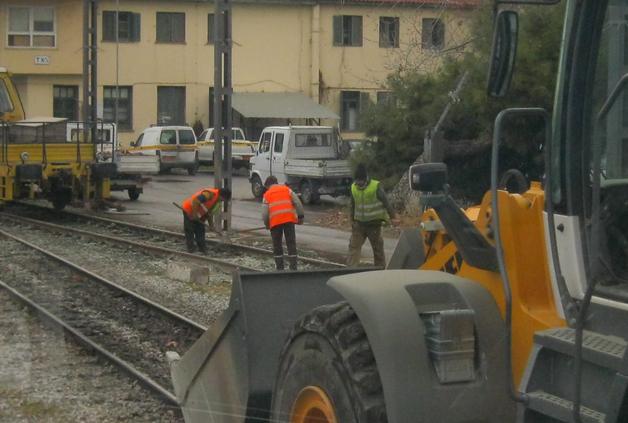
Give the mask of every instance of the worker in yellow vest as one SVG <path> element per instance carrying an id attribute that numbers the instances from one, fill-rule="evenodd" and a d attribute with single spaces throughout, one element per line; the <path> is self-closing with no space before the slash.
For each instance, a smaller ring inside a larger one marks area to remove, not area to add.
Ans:
<path id="1" fill-rule="evenodd" d="M 266 191 L 263 197 L 263 204 L 262 215 L 264 223 L 267 229 L 270 229 L 273 246 L 273 253 L 277 270 L 284 270 L 283 248 L 282 243 L 284 237 L 285 237 L 288 254 L 289 270 L 297 270 L 297 256 L 295 224 L 302 224 L 304 217 L 304 210 L 301 202 L 295 193 L 286 185 L 279 185 L 276 176 L 269 176 L 265 182 Z"/>
<path id="2" fill-rule="evenodd" d="M 187 248 L 190 253 L 195 252 L 195 243 L 201 253 L 206 254 L 207 250 L 205 239 L 205 221 L 210 227 L 214 226 L 213 215 L 220 210 L 221 201 L 228 201 L 231 197 L 231 193 L 230 189 L 203 188 L 188 198 L 183 202 L 181 207 L 183 211 L 184 227 Z"/>
<path id="3" fill-rule="evenodd" d="M 367 238 L 373 250 L 375 266 L 385 267 L 384 241 L 382 235 L 382 224 L 389 219 L 395 226 L 399 224 L 399 219 L 391 206 L 379 181 L 369 178 L 364 164 L 359 164 L 356 169 L 354 177 L 354 182 L 351 187 L 351 204 L 350 219 L 352 230 L 349 247 L 348 266 L 359 266 L 362 246 Z"/>

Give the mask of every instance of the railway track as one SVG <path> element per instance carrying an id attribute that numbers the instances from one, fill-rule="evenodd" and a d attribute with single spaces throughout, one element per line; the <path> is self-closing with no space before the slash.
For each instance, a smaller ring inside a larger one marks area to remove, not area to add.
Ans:
<path id="1" fill-rule="evenodd" d="M 207 328 L 195 322 L 55 254 L 1 229 L 5 253 L 0 260 L 4 281 L 0 281 L 0 287 L 10 293 L 13 297 L 39 312 L 45 319 L 61 327 L 89 349 L 106 358 L 156 394 L 165 402 L 177 405 L 176 397 L 170 390 L 169 368 L 165 356 L 166 349 L 184 353 Z"/>
<path id="2" fill-rule="evenodd" d="M 263 248 L 212 238 L 207 239 L 211 256 L 189 253 L 184 248 L 184 235 L 180 233 L 148 227 L 131 223 L 68 211 L 57 212 L 49 208 L 25 203 L 19 203 L 8 206 L 0 216 L 7 218 L 19 219 L 24 222 L 45 226 L 53 230 L 73 231 L 82 235 L 144 248 L 160 253 L 182 256 L 188 258 L 211 263 L 229 271 L 237 268 L 248 271 L 255 271 L 274 270 L 274 262 L 271 251 Z M 299 269 L 313 269 L 343 267 L 344 265 L 335 262 L 309 257 L 299 257 Z"/>

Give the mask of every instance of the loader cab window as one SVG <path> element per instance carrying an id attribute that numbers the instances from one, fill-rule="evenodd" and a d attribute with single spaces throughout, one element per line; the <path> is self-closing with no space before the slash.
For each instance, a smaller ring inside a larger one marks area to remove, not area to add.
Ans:
<path id="1" fill-rule="evenodd" d="M 591 104 L 585 104 L 584 110 L 588 117 L 585 127 L 584 151 L 582 177 L 582 198 L 586 249 L 589 256 L 589 277 L 597 280 L 599 289 L 618 300 L 628 300 L 628 82 L 622 86 L 617 85 L 628 72 L 628 0 L 610 0 L 608 4 L 605 17 L 598 32 L 598 39 L 593 41 L 598 48 L 594 51 L 589 90 Z M 618 24 L 618 19 L 624 20 L 622 25 Z M 599 185 L 599 197 L 595 194 Z"/>
<path id="2" fill-rule="evenodd" d="M 10 98 L 6 85 L 4 81 L 0 79 L 0 113 L 4 113 L 13 111 L 13 105 Z"/>

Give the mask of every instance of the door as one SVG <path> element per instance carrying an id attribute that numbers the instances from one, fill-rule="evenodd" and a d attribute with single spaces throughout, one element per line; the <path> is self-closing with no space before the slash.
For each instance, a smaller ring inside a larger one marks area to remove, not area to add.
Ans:
<path id="1" fill-rule="evenodd" d="M 264 131 L 261 136 L 259 141 L 257 154 L 254 161 L 253 170 L 259 174 L 261 179 L 263 183 L 267 177 L 271 175 L 271 147 L 272 131 Z"/>
<path id="2" fill-rule="evenodd" d="M 277 177 L 278 182 L 282 184 L 286 182 L 284 152 L 286 149 L 287 139 L 288 141 L 287 131 L 280 130 L 276 130 L 273 135 L 273 139 L 271 163 L 271 174 Z"/>
<path id="3" fill-rule="evenodd" d="M 213 145 L 210 146 L 208 139 L 208 133 L 212 129 L 205 129 L 201 134 L 198 139 L 197 145 L 198 147 L 199 160 L 205 162 L 209 162 L 213 161 Z"/>
<path id="4" fill-rule="evenodd" d="M 160 157 L 161 163 L 172 166 L 176 163 L 177 157 L 177 152 L 176 131 L 173 129 L 165 129 L 161 131 L 159 138 L 159 145 Z"/>
<path id="5" fill-rule="evenodd" d="M 178 131 L 178 139 L 177 158 L 177 162 L 184 165 L 193 164 L 196 159 L 196 138 L 193 131 L 190 129 L 182 129 Z"/>

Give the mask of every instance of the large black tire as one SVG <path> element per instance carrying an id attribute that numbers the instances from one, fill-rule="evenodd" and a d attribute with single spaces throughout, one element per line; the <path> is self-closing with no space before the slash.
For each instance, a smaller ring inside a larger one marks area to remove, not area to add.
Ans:
<path id="1" fill-rule="evenodd" d="M 255 175 L 254 175 L 251 180 L 251 191 L 253 195 L 257 200 L 261 200 L 265 191 L 264 186 L 259 176 Z"/>
<path id="2" fill-rule="evenodd" d="M 370 345 L 363 327 L 354 311 L 348 303 L 342 302 L 337 304 L 318 307 L 300 319 L 296 324 L 281 354 L 279 369 L 274 389 L 272 405 L 272 421 L 296 421 L 292 413 L 302 391 L 309 386 L 323 391 L 333 405 L 333 410 L 337 423 L 386 423 L 387 419 L 381 381 Z M 320 417 L 325 414 L 312 409 L 311 418 L 323 423 L 328 420 Z"/>
<path id="3" fill-rule="evenodd" d="M 320 199 L 320 194 L 318 193 L 316 185 L 310 180 L 305 180 L 301 182 L 300 188 L 301 196 L 303 203 L 307 205 L 314 204 L 318 203 Z"/>

